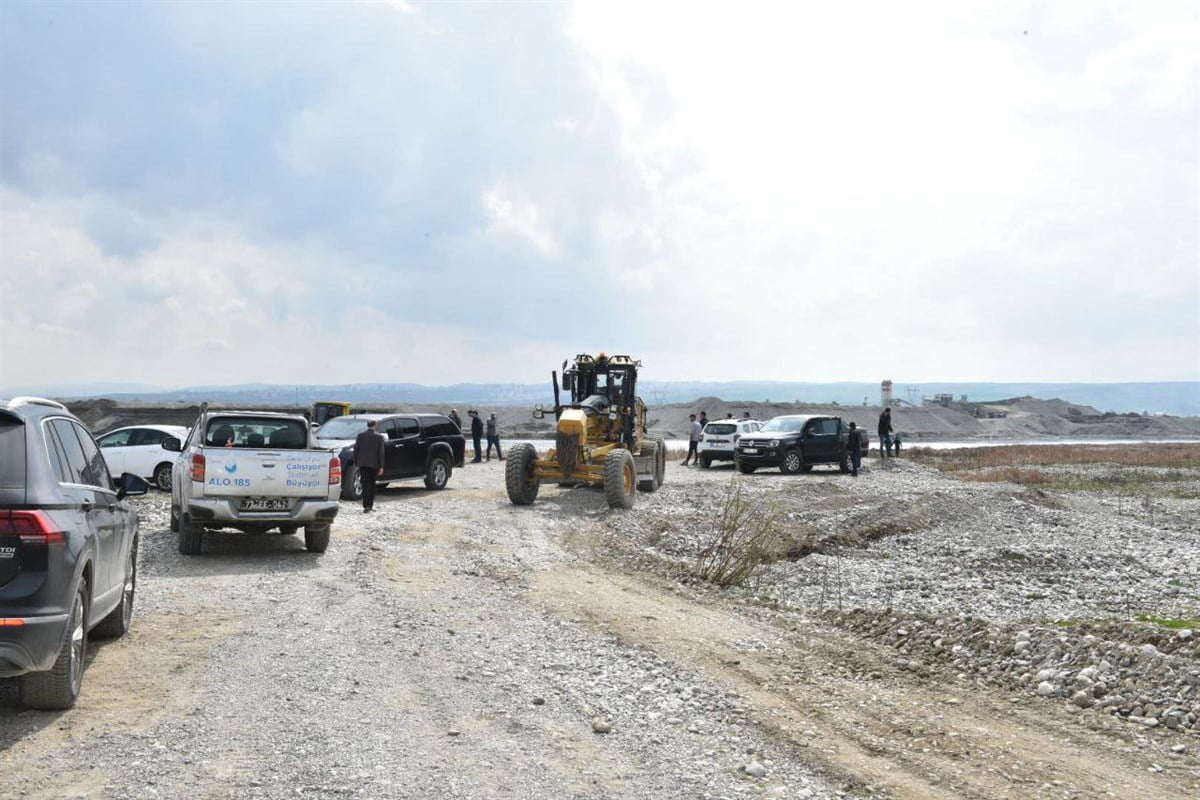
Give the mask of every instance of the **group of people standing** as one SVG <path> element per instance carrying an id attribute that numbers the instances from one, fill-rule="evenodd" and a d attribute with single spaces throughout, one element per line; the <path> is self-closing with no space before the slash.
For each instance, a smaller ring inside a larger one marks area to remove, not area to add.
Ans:
<path id="1" fill-rule="evenodd" d="M 899 455 L 901 447 L 901 438 L 899 434 L 894 432 L 890 407 L 886 407 L 879 417 L 877 425 L 877 433 L 879 437 L 881 458 L 895 457 Z M 850 422 L 847 447 L 849 452 L 852 476 L 857 477 L 863 453 L 862 434 L 855 422 Z"/>
<path id="2" fill-rule="evenodd" d="M 496 413 L 491 413 L 485 422 L 477 410 L 469 409 L 467 413 L 470 419 L 470 433 L 473 443 L 474 457 L 471 463 L 479 463 L 485 460 L 490 461 L 492 449 L 494 446 L 498 460 L 503 460 L 498 429 L 498 422 Z M 463 431 L 463 424 L 456 408 L 451 410 L 447 416 Z M 486 459 L 481 446 L 482 441 L 486 435 Z"/>

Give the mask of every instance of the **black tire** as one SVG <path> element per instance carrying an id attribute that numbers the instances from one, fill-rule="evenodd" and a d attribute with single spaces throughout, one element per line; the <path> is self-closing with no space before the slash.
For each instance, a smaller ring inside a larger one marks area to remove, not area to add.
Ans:
<path id="1" fill-rule="evenodd" d="M 131 624 L 136 590 L 137 572 L 137 559 L 138 541 L 136 536 L 131 543 L 129 556 L 127 561 L 120 603 L 95 627 L 94 632 L 97 636 L 115 638 L 123 636 L 128 630 Z"/>
<path id="2" fill-rule="evenodd" d="M 172 466 L 169 462 L 165 462 L 157 465 L 153 473 L 153 484 L 160 490 L 169 492 L 172 487 Z"/>
<path id="3" fill-rule="evenodd" d="M 709 469 L 712 463 L 712 459 L 703 455 L 699 457 L 700 467 L 704 469 Z"/>
<path id="4" fill-rule="evenodd" d="M 639 490 L 650 493 L 655 492 L 659 487 L 659 483 L 657 478 L 658 452 L 659 444 L 654 441 L 644 441 L 642 447 L 642 456 L 650 461 L 650 477 L 639 480 L 637 486 Z"/>
<path id="5" fill-rule="evenodd" d="M 361 473 L 355 464 L 351 463 L 346 465 L 342 475 L 341 494 L 341 499 L 351 501 L 357 501 L 361 499 L 362 493 Z"/>
<path id="6" fill-rule="evenodd" d="M 511 502 L 518 505 L 530 505 L 535 501 L 539 488 L 539 481 L 537 477 L 535 463 L 537 459 L 536 447 L 529 443 L 519 443 L 510 447 L 510 453 L 506 460 L 505 477 L 506 489 Z"/>
<path id="7" fill-rule="evenodd" d="M 781 473 L 788 474 L 796 474 L 800 472 L 804 464 L 802 453 L 797 449 L 792 449 L 785 452 L 779 467 Z"/>
<path id="8" fill-rule="evenodd" d="M 86 583 L 81 580 L 73 598 L 64 636 L 57 659 L 50 670 L 25 674 L 19 678 L 19 694 L 21 702 L 28 708 L 39 709 L 70 709 L 75 703 L 80 691 L 87 652 L 87 618 L 88 600 Z"/>
<path id="9" fill-rule="evenodd" d="M 314 553 L 322 553 L 326 551 L 330 540 L 331 531 L 331 527 L 327 525 L 315 526 L 311 525 L 305 527 L 304 533 L 305 541 L 305 546 L 308 551 Z"/>
<path id="10" fill-rule="evenodd" d="M 750 474 L 754 473 L 758 466 L 745 463 L 740 461 L 735 461 L 736 465 L 739 471 L 744 474 Z"/>
<path id="11" fill-rule="evenodd" d="M 444 489 L 449 479 L 452 472 L 452 468 L 448 460 L 441 456 L 433 456 L 428 464 L 424 480 L 426 488 L 433 490 L 439 490 Z"/>
<path id="12" fill-rule="evenodd" d="M 664 484 L 666 475 L 667 446 L 665 440 L 660 436 L 655 436 L 651 439 L 657 443 L 657 462 L 655 472 L 656 482 L 659 488 Z"/>
<path id="13" fill-rule="evenodd" d="M 170 512 L 169 523 L 169 530 L 173 532 L 178 532 L 180 524 L 180 510 L 179 506 L 172 504 Z"/>
<path id="14" fill-rule="evenodd" d="M 186 555 L 199 555 L 202 549 L 203 527 L 192 524 L 188 515 L 184 514 L 180 519 L 178 533 L 178 548 L 180 553 Z"/>
<path id="15" fill-rule="evenodd" d="M 605 459 L 604 472 L 604 489 L 609 508 L 633 508 L 636 495 L 636 470 L 633 455 L 624 448 L 610 451 Z"/>

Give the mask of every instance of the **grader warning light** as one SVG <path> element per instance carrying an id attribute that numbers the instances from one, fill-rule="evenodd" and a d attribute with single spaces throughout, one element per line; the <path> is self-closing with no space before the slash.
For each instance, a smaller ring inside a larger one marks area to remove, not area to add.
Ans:
<path id="1" fill-rule="evenodd" d="M 554 413 L 557 420 L 555 446 L 541 459 L 531 443 L 511 446 L 506 467 L 506 486 L 510 501 L 521 506 L 534 503 L 542 480 L 556 481 L 562 485 L 588 484 L 603 487 L 608 504 L 615 508 L 632 508 L 637 490 L 655 492 L 665 478 L 666 449 L 663 438 L 646 433 L 646 406 L 636 392 L 637 373 L 641 363 L 625 355 L 607 356 L 603 353 L 596 357 L 586 354 L 577 355 L 571 366 L 564 360 L 561 391 L 557 373 L 553 371 Z M 539 404 L 533 411 L 534 418 L 543 418 L 547 411 Z M 562 392 L 569 394 L 568 402 L 562 402 Z"/>

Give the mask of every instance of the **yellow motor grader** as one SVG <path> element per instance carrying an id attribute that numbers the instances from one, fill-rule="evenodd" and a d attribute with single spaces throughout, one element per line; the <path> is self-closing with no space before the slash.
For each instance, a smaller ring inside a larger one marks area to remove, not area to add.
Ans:
<path id="1" fill-rule="evenodd" d="M 506 489 L 512 503 L 525 506 L 535 501 L 542 480 L 555 481 L 562 485 L 588 484 L 603 487 L 610 508 L 632 508 L 637 490 L 655 492 L 665 478 L 666 453 L 663 438 L 646 433 L 646 407 L 636 392 L 637 373 L 641 363 L 625 355 L 576 355 L 573 365 L 563 361 L 562 392 L 569 394 L 569 402 L 562 403 L 557 373 L 553 371 L 554 413 L 557 420 L 555 447 L 540 459 L 533 444 L 525 443 L 510 446 L 506 468 Z M 532 414 L 542 419 L 548 411 L 539 404 Z"/>

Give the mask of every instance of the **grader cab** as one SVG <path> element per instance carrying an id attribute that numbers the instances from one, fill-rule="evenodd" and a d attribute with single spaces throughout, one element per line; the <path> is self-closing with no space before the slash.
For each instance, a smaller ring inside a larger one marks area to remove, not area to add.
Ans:
<path id="1" fill-rule="evenodd" d="M 541 459 L 531 443 L 516 444 L 510 448 L 506 468 L 506 489 L 513 504 L 526 505 L 533 503 L 544 479 L 564 485 L 586 484 L 603 487 L 609 507 L 632 508 L 637 489 L 653 493 L 664 482 L 666 453 L 663 439 L 646 432 L 646 407 L 636 392 L 637 375 L 641 362 L 624 355 L 607 356 L 602 353 L 595 357 L 579 354 L 569 368 L 564 360 L 561 391 L 556 373 L 552 372 L 556 429 L 555 446 Z M 542 419 L 548 411 L 539 405 L 533 414 Z"/>

